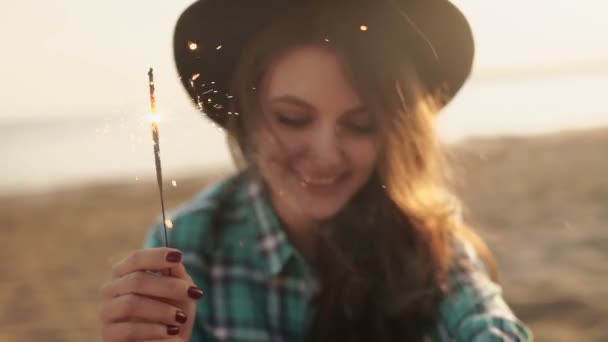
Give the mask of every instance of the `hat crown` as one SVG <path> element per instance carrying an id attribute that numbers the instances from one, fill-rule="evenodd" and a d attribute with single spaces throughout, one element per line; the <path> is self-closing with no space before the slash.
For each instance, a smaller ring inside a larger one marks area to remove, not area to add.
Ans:
<path id="1" fill-rule="evenodd" d="M 355 39 L 360 53 L 367 53 L 371 63 L 382 63 L 383 58 L 402 58 L 394 55 L 396 50 L 408 53 L 413 62 L 419 77 L 428 90 L 434 92 L 441 90 L 444 96 L 444 106 L 457 93 L 470 74 L 474 53 L 474 44 L 471 30 L 464 15 L 447 0 L 300 0 L 291 4 L 284 0 L 202 0 L 194 3 L 183 12 L 176 25 L 174 36 L 174 52 L 176 65 L 183 85 L 198 108 L 218 124 L 225 125 L 231 101 L 237 101 L 229 91 L 235 69 L 244 48 L 261 30 L 281 20 L 289 13 L 294 18 L 298 18 L 311 30 L 320 32 L 326 29 L 349 39 Z M 314 27 L 314 25 L 326 25 L 329 27 Z"/>

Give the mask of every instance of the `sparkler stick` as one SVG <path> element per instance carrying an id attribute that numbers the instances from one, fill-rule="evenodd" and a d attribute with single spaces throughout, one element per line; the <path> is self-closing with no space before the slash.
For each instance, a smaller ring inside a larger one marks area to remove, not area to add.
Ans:
<path id="1" fill-rule="evenodd" d="M 164 234 L 165 246 L 169 248 L 169 243 L 167 229 L 167 224 L 165 216 L 164 197 L 163 192 L 162 171 L 160 155 L 159 134 L 159 129 L 158 124 L 159 118 L 156 113 L 155 88 L 154 83 L 153 68 L 150 68 L 148 72 L 150 102 L 152 119 L 152 136 L 154 144 L 154 152 L 156 172 L 157 182 L 159 190 L 161 205 L 163 226 L 164 228 Z"/>

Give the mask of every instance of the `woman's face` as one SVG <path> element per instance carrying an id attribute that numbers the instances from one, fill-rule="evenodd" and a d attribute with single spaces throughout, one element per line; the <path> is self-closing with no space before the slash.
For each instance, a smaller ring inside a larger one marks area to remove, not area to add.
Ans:
<path id="1" fill-rule="evenodd" d="M 273 203 L 282 218 L 288 222 L 308 223 L 325 220 L 336 214 L 368 180 L 375 167 L 378 155 L 376 126 L 373 115 L 367 111 L 358 95 L 347 79 L 337 56 L 328 49 L 321 46 L 306 46 L 293 49 L 279 57 L 265 75 L 260 92 L 263 116 L 254 130 L 254 145 L 256 152 L 256 163 L 263 177 L 269 186 Z"/>

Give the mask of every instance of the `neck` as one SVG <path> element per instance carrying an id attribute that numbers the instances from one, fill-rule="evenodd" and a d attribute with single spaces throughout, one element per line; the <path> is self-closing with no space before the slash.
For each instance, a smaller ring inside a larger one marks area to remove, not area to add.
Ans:
<path id="1" fill-rule="evenodd" d="M 298 251 L 309 261 L 313 260 L 315 255 L 316 241 L 316 234 L 317 232 L 316 227 L 309 226 L 302 226 L 298 227 L 296 226 L 286 225 L 285 230 L 290 240 Z"/>
<path id="2" fill-rule="evenodd" d="M 307 218 L 300 214 L 299 210 L 288 204 L 284 199 L 271 197 L 271 202 L 275 210 L 290 241 L 294 246 L 307 260 L 312 261 L 314 257 L 316 244 L 316 238 L 321 223 Z"/>

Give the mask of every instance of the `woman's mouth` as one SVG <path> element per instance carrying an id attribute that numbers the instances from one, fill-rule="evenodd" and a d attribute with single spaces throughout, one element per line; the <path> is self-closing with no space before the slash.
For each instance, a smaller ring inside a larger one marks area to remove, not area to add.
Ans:
<path id="1" fill-rule="evenodd" d="M 303 188 L 309 191 L 314 192 L 324 192 L 335 191 L 345 177 L 345 173 L 328 176 L 319 177 L 297 174 L 298 181 Z"/>
<path id="2" fill-rule="evenodd" d="M 301 180 L 308 184 L 313 185 L 330 185 L 334 183 L 335 183 L 338 178 L 338 176 L 327 177 L 321 178 L 317 178 L 304 176 L 300 178 L 302 179 Z"/>

